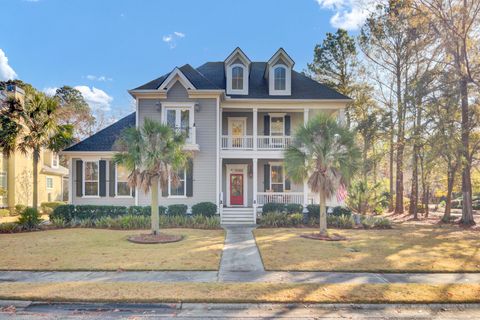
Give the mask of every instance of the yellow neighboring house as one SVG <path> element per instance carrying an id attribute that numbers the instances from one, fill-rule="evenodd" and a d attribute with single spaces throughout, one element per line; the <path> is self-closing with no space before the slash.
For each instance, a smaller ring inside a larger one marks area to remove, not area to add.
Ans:
<path id="1" fill-rule="evenodd" d="M 12 208 L 18 204 L 31 206 L 33 199 L 33 160 L 31 154 L 24 154 L 18 151 L 9 156 L 0 155 L 0 207 L 7 207 Z M 58 155 L 48 150 L 43 150 L 39 161 L 38 190 L 38 203 L 63 200 L 63 178 L 68 175 L 68 169 L 60 165 Z M 0 91 L 0 101 L 12 94 L 23 102 L 23 89 L 13 85 L 7 87 L 5 91 Z"/>

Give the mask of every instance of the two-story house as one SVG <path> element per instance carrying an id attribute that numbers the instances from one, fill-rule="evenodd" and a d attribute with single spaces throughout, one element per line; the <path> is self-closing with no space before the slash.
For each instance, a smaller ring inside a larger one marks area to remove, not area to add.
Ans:
<path id="1" fill-rule="evenodd" d="M 158 120 L 188 134 L 187 148 L 193 152 L 192 165 L 178 173 L 182 183 L 176 187 L 169 185 L 168 190 L 161 190 L 160 203 L 165 206 L 182 202 L 190 207 L 198 202 L 209 201 L 218 205 L 222 223 L 255 223 L 257 212 L 266 203 L 273 202 L 307 204 L 318 203 L 318 196 L 310 192 L 307 183 L 296 184 L 285 173 L 283 162 L 285 148 L 291 144 L 295 130 L 320 112 L 328 113 L 343 122 L 343 110 L 350 99 L 294 70 L 294 60 L 281 48 L 267 62 L 252 62 L 241 49 L 237 48 L 223 61 L 206 63 L 197 68 L 187 65 L 175 68 L 169 73 L 129 91 L 136 101 L 136 112 L 62 152 L 69 158 L 70 168 L 69 201 L 74 204 L 150 205 L 150 194 L 145 194 L 141 189 L 133 190 L 126 184 L 128 172 L 112 163 L 114 142 L 124 128 L 131 126 L 141 126 L 146 118 Z M 330 205 L 336 205 L 336 199 L 330 199 Z"/>

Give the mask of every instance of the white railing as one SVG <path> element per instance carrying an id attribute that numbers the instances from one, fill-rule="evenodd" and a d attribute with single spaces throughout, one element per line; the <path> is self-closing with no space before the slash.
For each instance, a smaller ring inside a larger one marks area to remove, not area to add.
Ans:
<path id="1" fill-rule="evenodd" d="M 253 149 L 253 136 L 242 136 L 238 137 L 230 136 L 222 136 L 221 141 L 222 149 Z"/>
<path id="2" fill-rule="evenodd" d="M 257 192 L 257 204 L 261 206 L 262 205 L 268 203 L 279 203 L 288 204 L 290 203 L 303 204 L 303 192 Z"/>
<path id="3" fill-rule="evenodd" d="M 257 147 L 258 149 L 267 150 L 281 150 L 285 149 L 291 144 L 292 140 L 293 139 L 289 136 L 258 136 L 257 139 Z"/>

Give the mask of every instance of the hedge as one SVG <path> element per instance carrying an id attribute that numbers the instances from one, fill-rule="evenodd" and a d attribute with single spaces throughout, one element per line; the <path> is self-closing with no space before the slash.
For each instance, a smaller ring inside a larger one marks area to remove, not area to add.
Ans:
<path id="1" fill-rule="evenodd" d="M 217 211 L 217 205 L 211 202 L 201 202 L 192 206 L 192 214 L 195 215 L 201 215 L 209 217 L 216 215 Z"/>
<path id="2" fill-rule="evenodd" d="M 188 206 L 184 204 L 172 204 L 174 205 L 169 205 L 167 209 L 167 214 L 170 215 L 186 215 L 188 208 Z"/>
<path id="3" fill-rule="evenodd" d="M 61 205 L 56 207 L 50 215 L 50 219 L 61 219 L 67 222 L 69 222 L 74 219 L 84 220 L 85 219 L 96 219 L 106 217 L 115 217 L 127 215 L 146 216 L 150 216 L 151 212 L 151 207 L 149 206 L 141 207 L 143 206 L 133 206 L 129 207 L 121 206 L 93 205 Z M 167 208 L 163 206 L 159 206 L 159 214 L 166 214 Z"/>
<path id="4" fill-rule="evenodd" d="M 264 214 L 272 212 L 276 212 L 281 213 L 285 211 L 285 205 L 281 203 L 265 203 L 262 207 L 262 213 Z"/>

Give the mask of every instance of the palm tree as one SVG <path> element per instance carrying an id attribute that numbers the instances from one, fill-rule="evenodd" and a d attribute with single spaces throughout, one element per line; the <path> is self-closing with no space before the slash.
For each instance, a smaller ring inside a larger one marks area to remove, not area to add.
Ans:
<path id="1" fill-rule="evenodd" d="M 353 133 L 343 126 L 338 124 L 334 118 L 324 114 L 320 114 L 316 117 L 311 119 L 306 125 L 299 128 L 296 132 L 292 144 L 285 152 L 285 163 L 287 175 L 295 182 L 301 183 L 308 178 L 308 184 L 312 191 L 319 193 L 320 201 L 320 236 L 328 236 L 326 218 L 326 199 L 332 197 L 341 184 L 348 186 L 349 182 L 359 166 L 360 152 L 355 144 Z"/>
<path id="2" fill-rule="evenodd" d="M 177 133 L 168 126 L 146 118 L 143 127 L 137 129 L 133 127 L 124 130 L 116 143 L 116 148 L 119 152 L 114 155 L 114 162 L 123 166 L 131 172 L 128 178 L 130 187 L 141 187 L 146 194 L 151 188 L 151 224 L 152 234 L 156 235 L 159 234 L 159 222 L 158 185 L 164 190 L 168 187 L 168 180 L 170 176 L 172 185 L 178 185 L 178 177 L 175 172 L 183 168 L 188 164 L 189 154 L 183 150 L 185 142 L 185 135 Z"/>
<path id="3" fill-rule="evenodd" d="M 8 156 L 18 150 L 24 154 L 32 154 L 33 164 L 33 207 L 38 208 L 38 168 L 42 150 L 49 150 L 57 152 L 68 146 L 73 140 L 73 126 L 69 125 L 59 125 L 57 121 L 58 101 L 40 92 L 28 90 L 24 105 L 21 104 L 18 99 L 12 98 L 8 98 L 0 113 L 0 148 L 4 154 Z"/>

